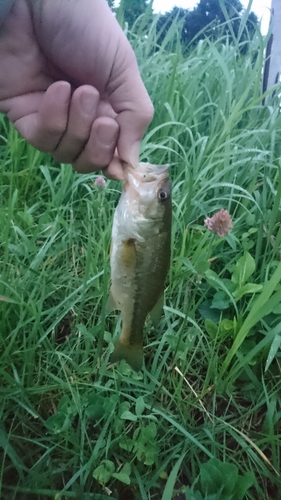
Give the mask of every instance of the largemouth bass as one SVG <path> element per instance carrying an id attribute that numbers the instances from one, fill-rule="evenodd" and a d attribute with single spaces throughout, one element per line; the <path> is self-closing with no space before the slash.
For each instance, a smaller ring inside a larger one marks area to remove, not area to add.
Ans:
<path id="1" fill-rule="evenodd" d="M 141 163 L 135 168 L 129 165 L 126 168 L 126 179 L 120 199 L 114 215 L 110 261 L 111 267 L 111 289 L 107 308 L 108 312 L 115 309 L 121 310 L 122 324 L 122 330 L 114 351 L 111 356 L 112 363 L 124 358 L 136 371 L 141 369 L 143 361 L 143 329 L 146 318 L 149 312 L 154 325 L 159 321 L 162 310 L 164 285 L 170 262 L 170 247 L 172 211 L 171 206 L 171 186 L 168 175 L 168 165 L 158 166 L 145 163 Z"/>

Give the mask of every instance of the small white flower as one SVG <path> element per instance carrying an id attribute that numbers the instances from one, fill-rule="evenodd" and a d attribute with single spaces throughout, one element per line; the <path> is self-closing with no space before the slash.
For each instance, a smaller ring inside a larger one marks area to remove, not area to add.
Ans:
<path id="1" fill-rule="evenodd" d="M 224 209 L 221 209 L 220 211 L 215 214 L 211 217 L 207 217 L 204 222 L 204 225 L 212 232 L 216 234 L 220 237 L 224 237 L 225 236 L 230 232 L 233 227 L 233 225 L 231 217 L 228 211 Z"/>
<path id="2" fill-rule="evenodd" d="M 98 176 L 95 181 L 94 184 L 97 187 L 101 189 L 105 189 L 106 185 L 106 182 L 104 177 L 102 176 Z"/>

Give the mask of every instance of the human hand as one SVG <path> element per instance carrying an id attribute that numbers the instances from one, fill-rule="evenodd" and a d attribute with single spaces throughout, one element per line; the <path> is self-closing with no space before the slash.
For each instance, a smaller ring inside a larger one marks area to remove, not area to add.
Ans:
<path id="1" fill-rule="evenodd" d="M 135 164 L 138 160 L 140 142 L 153 114 L 153 107 L 141 79 L 133 50 L 109 8 L 105 0 L 18 0 L 0 28 L 0 111 L 5 112 L 16 128 L 28 142 L 41 151 L 50 152 L 57 161 L 69 163 L 80 173 L 104 169 L 106 176 L 123 179 L 122 161 Z"/>

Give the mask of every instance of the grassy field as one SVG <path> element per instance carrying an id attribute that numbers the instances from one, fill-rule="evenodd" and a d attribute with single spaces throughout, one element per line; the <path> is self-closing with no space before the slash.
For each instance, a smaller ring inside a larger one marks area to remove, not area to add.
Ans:
<path id="1" fill-rule="evenodd" d="M 281 118 L 278 99 L 269 96 L 266 106 L 262 105 L 261 85 L 264 41 L 258 31 L 246 55 L 241 55 L 241 42 L 229 46 L 227 39 L 201 42 L 185 57 L 174 32 L 170 30 L 162 46 L 157 48 L 153 23 L 148 36 L 143 36 L 141 22 L 129 36 L 136 52 L 143 77 L 156 109 L 154 120 L 143 142 L 142 159 L 155 163 L 170 162 L 173 193 L 172 263 L 167 282 L 163 317 L 157 331 L 148 322 L 145 329 L 145 365 L 142 372 L 134 373 L 125 362 L 110 367 L 109 357 L 120 328 L 119 314 L 106 315 L 105 308 L 109 285 L 109 251 L 112 216 L 122 188 L 120 183 L 108 180 L 105 190 L 99 190 L 94 184 L 96 175 L 78 175 L 67 165 L 56 165 L 51 159 L 27 146 L 2 116 L 0 126 L 0 274 L 0 498 L 4 500 L 111 500 L 277 500 L 281 498 L 281 355 Z M 233 218 L 233 231 L 221 239 L 204 227 L 204 220 L 222 208 L 227 209 Z"/>

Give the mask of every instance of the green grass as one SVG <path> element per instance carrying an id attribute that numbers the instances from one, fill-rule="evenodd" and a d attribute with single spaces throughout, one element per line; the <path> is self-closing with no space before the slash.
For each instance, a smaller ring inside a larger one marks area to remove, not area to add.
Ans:
<path id="1" fill-rule="evenodd" d="M 183 56 L 174 31 L 170 30 L 162 46 L 157 48 L 154 23 L 148 37 L 143 36 L 142 26 L 136 25 L 129 37 L 135 49 L 144 80 L 155 105 L 155 117 L 143 142 L 141 158 L 156 163 L 170 162 L 173 185 L 173 206 L 172 261 L 167 284 L 164 313 L 158 331 L 154 331 L 149 322 L 145 329 L 145 369 L 137 375 L 123 362 L 115 367 L 108 365 L 114 339 L 120 331 L 120 319 L 117 314 L 105 315 L 109 279 L 109 249 L 112 218 L 122 185 L 110 180 L 103 192 L 94 187 L 95 175 L 78 175 L 67 165 L 56 165 L 51 159 L 27 146 L 2 116 L 0 127 L 0 271 L 0 498 L 4 500 L 60 499 L 199 500 L 280 499 L 281 407 L 280 403 L 281 287 L 281 118 L 278 100 L 269 98 L 267 106 L 262 106 L 261 84 L 264 42 L 258 31 L 247 55 L 239 55 L 239 42 L 231 47 L 226 40 L 200 42 L 187 56 Z M 229 209 L 234 221 L 233 231 L 222 240 L 204 228 L 204 219 L 221 208 Z"/>

